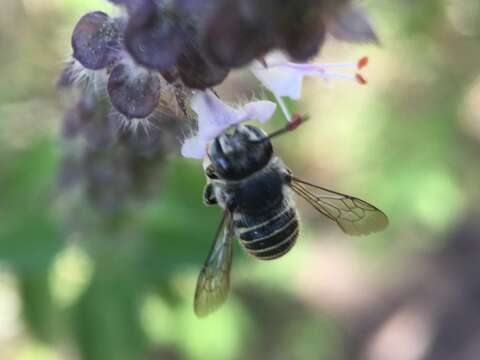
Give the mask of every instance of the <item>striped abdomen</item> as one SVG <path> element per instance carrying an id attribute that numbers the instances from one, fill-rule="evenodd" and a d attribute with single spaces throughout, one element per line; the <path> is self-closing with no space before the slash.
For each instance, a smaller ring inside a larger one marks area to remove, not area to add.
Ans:
<path id="1" fill-rule="evenodd" d="M 295 208 L 289 204 L 286 203 L 284 207 L 278 212 L 272 212 L 270 217 L 266 214 L 254 217 L 246 215 L 240 216 L 238 220 L 234 220 L 238 236 L 244 248 L 252 255 L 263 260 L 269 260 L 278 258 L 287 253 L 294 245 L 298 236 L 299 230 L 299 224 Z"/>

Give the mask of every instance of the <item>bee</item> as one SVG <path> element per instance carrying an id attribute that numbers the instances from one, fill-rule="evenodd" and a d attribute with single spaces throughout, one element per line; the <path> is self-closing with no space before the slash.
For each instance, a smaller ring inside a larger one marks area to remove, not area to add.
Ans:
<path id="1" fill-rule="evenodd" d="M 209 205 L 219 205 L 223 210 L 223 217 L 218 229 L 211 249 L 199 275 L 194 298 L 194 311 L 198 317 L 203 317 L 213 312 L 225 302 L 230 288 L 230 274 L 233 252 L 233 240 L 236 236 L 245 250 L 259 260 L 269 260 L 276 259 L 286 254 L 295 244 L 299 234 L 299 219 L 291 193 L 295 193 L 306 200 L 319 212 L 337 224 L 348 235 L 363 235 L 382 230 L 388 225 L 388 219 L 382 211 L 363 200 L 318 186 L 295 177 L 279 157 L 274 154 L 271 139 L 298 126 L 303 119 L 298 115 L 296 119 L 284 128 L 269 135 L 259 128 L 249 125 L 238 125 L 222 133 L 209 143 L 204 163 L 204 169 L 207 181 L 204 193 L 204 204 Z"/>

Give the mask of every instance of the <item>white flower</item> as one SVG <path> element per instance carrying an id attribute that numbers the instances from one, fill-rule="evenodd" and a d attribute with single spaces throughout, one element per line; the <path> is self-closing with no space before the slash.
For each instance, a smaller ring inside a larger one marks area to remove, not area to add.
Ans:
<path id="1" fill-rule="evenodd" d="M 193 137 L 185 140 L 181 150 L 182 156 L 197 159 L 202 159 L 205 155 L 207 144 L 224 131 L 231 126 L 249 120 L 257 120 L 264 123 L 272 117 L 276 109 L 276 104 L 269 101 L 256 101 L 248 103 L 243 106 L 238 108 L 234 108 L 224 103 L 210 90 L 197 93 L 192 99 L 191 106 L 193 110 L 198 116 L 198 133 Z"/>
<path id="2" fill-rule="evenodd" d="M 251 68 L 252 72 L 265 87 L 274 94 L 276 98 L 287 97 L 296 100 L 300 99 L 302 90 L 302 84 L 305 76 L 315 76 L 320 77 L 327 81 L 331 79 L 350 80 L 354 80 L 361 84 L 366 84 L 364 77 L 357 72 L 368 64 L 368 58 L 364 57 L 355 63 L 310 64 L 297 63 L 289 62 L 286 57 L 277 53 L 266 56 L 263 63 L 257 60 Z M 350 73 L 338 72 L 342 69 L 351 69 L 355 71 L 354 74 Z"/>

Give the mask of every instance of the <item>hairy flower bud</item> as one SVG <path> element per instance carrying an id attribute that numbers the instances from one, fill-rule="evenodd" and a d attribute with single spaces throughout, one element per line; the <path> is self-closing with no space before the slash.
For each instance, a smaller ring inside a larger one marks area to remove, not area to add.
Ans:
<path id="1" fill-rule="evenodd" d="M 273 24 L 269 5 L 271 1 L 263 1 L 247 0 L 243 1 L 225 0 L 210 21 L 206 33 L 204 41 L 204 45 L 209 55 L 214 62 L 220 66 L 227 67 L 240 67 L 247 64 L 254 59 L 265 54 L 276 45 Z"/>
<path id="2" fill-rule="evenodd" d="M 103 69 L 116 60 L 119 55 L 121 46 L 120 45 L 118 25 L 105 13 L 99 11 L 86 14 L 80 19 L 75 28 L 72 35 L 71 42 L 73 50 L 73 57 L 81 63 L 86 69 L 95 70 Z"/>
<path id="3" fill-rule="evenodd" d="M 183 50 L 191 32 L 187 24 L 183 22 L 183 18 L 176 13 L 157 8 L 156 6 L 150 5 L 147 10 L 144 9 L 138 10 L 131 15 L 130 20 L 125 32 L 125 45 L 131 55 L 138 63 L 147 67 L 161 71 L 169 68 L 175 65 L 179 56 Z"/>
<path id="4" fill-rule="evenodd" d="M 354 5 L 348 4 L 338 8 L 327 17 L 326 18 L 327 30 L 337 39 L 354 43 L 365 43 L 369 42 L 374 43 L 379 43 L 378 37 L 365 11 L 361 7 Z"/>
<path id="5" fill-rule="evenodd" d="M 326 29 L 322 22 L 318 22 L 318 23 L 309 27 L 305 26 L 301 27 L 294 27 L 287 33 L 285 35 L 282 42 L 282 46 L 293 60 L 300 62 L 305 62 L 316 56 L 319 52 L 326 39 Z"/>
<path id="6" fill-rule="evenodd" d="M 317 55 L 325 40 L 326 34 L 326 28 L 322 16 L 324 8 L 316 4 L 311 0 L 299 0 L 295 1 L 291 1 L 279 8 L 275 8 L 275 18 L 279 47 L 286 51 L 292 59 L 300 62 L 304 62 Z"/>
<path id="7" fill-rule="evenodd" d="M 108 79 L 108 93 L 113 107 L 122 114 L 129 119 L 138 118 L 144 118 L 150 115 L 155 109 L 159 103 L 161 91 L 161 82 L 159 76 L 155 73 L 139 68 L 134 65 L 119 64 L 114 67 Z"/>
<path id="8" fill-rule="evenodd" d="M 109 119 L 108 115 L 110 107 L 108 103 L 105 99 L 99 99 L 92 96 L 83 96 L 75 106 L 66 112 L 63 121 L 63 135 L 65 139 L 70 140 L 80 137 L 84 140 L 88 148 L 93 149 L 107 147 L 116 142 L 118 135 L 119 126 Z"/>
<path id="9" fill-rule="evenodd" d="M 179 75 L 185 85 L 194 89 L 204 89 L 218 85 L 223 82 L 229 73 L 228 69 L 215 65 L 211 61 L 200 49 L 198 44 L 191 41 L 185 48 L 178 60 L 177 67 Z"/>

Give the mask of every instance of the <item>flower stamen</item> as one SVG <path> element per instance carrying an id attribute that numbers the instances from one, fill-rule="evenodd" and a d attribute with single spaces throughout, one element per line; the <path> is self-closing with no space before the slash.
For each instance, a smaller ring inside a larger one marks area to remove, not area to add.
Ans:
<path id="1" fill-rule="evenodd" d="M 358 61 L 357 66 L 358 70 L 360 70 L 364 68 L 368 65 L 369 61 L 369 58 L 366 56 L 364 56 Z"/>
<path id="2" fill-rule="evenodd" d="M 353 81 L 363 85 L 367 84 L 365 77 L 359 72 L 369 64 L 369 58 L 365 56 L 354 62 L 317 64 L 299 63 L 290 62 L 286 57 L 281 54 L 274 53 L 261 58 L 251 68 L 252 72 L 263 85 L 274 94 L 286 118 L 291 120 L 291 116 L 281 99 L 283 97 L 288 97 L 297 101 L 301 96 L 303 81 L 306 76 L 321 77 L 324 81 L 335 80 L 344 80 Z M 347 69 L 353 70 L 351 72 L 343 71 Z"/>
<path id="3" fill-rule="evenodd" d="M 302 115 L 299 113 L 293 113 L 293 114 L 290 121 L 288 125 L 287 124 L 288 131 L 293 131 L 299 127 L 301 125 L 308 120 L 308 116 Z"/>
<path id="4" fill-rule="evenodd" d="M 365 85 L 369 83 L 368 82 L 361 74 L 357 73 L 355 76 L 356 81 L 361 85 Z"/>

